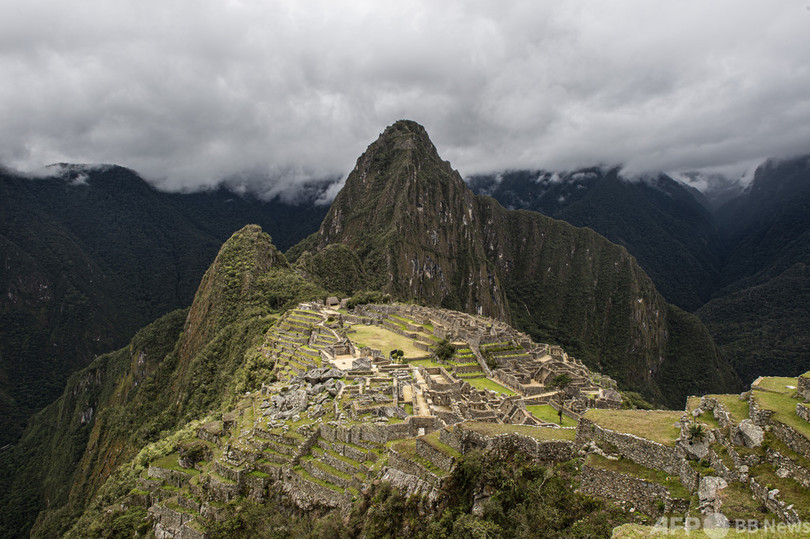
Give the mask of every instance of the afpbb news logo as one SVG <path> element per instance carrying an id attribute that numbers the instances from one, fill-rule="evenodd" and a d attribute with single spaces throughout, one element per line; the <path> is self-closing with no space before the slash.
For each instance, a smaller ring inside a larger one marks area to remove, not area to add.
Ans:
<path id="1" fill-rule="evenodd" d="M 712 539 L 719 539 L 727 536 L 730 530 L 740 533 L 753 534 L 763 533 L 774 534 L 790 534 L 796 536 L 810 536 L 810 522 L 803 522 L 788 524 L 774 520 L 753 520 L 737 519 L 730 521 L 721 513 L 713 513 L 704 517 L 660 517 L 654 527 L 654 533 L 665 535 L 673 534 L 685 531 L 688 536 L 694 532 L 698 536 L 705 535 Z"/>

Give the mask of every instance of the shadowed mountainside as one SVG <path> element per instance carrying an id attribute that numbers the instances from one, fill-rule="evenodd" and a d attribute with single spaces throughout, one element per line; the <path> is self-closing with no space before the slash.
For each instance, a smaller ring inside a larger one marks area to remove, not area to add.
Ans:
<path id="1" fill-rule="evenodd" d="M 317 232 L 287 253 L 292 258 L 325 249 L 328 245 L 345 244 L 357 254 L 367 278 L 365 287 L 381 290 L 403 300 L 457 309 L 508 320 L 540 341 L 559 342 L 594 369 L 610 374 L 626 387 L 639 390 L 652 399 L 677 407 L 690 392 L 736 390 L 738 380 L 698 319 L 667 304 L 629 253 L 587 228 L 578 228 L 533 212 L 507 211 L 491 198 L 474 195 L 447 162 L 441 159 L 423 127 L 411 121 L 400 121 L 389 127 L 360 158 Z"/>

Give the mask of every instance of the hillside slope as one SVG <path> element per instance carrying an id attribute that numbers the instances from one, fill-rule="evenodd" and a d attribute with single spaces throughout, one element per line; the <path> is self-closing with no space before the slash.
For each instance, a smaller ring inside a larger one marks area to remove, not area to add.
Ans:
<path id="1" fill-rule="evenodd" d="M 6 515 L 0 535 L 22 536 L 37 517 L 34 535 L 53 536 L 63 533 L 114 470 L 134 457 L 143 447 L 193 419 L 198 419 L 232 402 L 246 389 L 252 389 L 269 375 L 273 366 L 258 351 L 256 344 L 275 319 L 275 313 L 308 298 L 323 297 L 325 292 L 297 275 L 258 226 L 243 227 L 224 244 L 202 281 L 190 309 L 169 314 L 136 334 L 129 346 L 96 359 L 91 365 L 72 376 L 61 397 L 33 417 L 19 444 L 0 453 L 0 470 L 4 489 L 0 489 L 0 513 Z"/>
<path id="2" fill-rule="evenodd" d="M 629 179 L 623 176 L 620 169 L 592 167 L 568 172 L 526 171 L 511 171 L 498 175 L 474 176 L 466 180 L 476 193 L 492 196 L 506 208 L 531 210 L 578 226 L 591 228 L 611 241 L 628 249 L 668 301 L 688 311 L 693 311 L 709 300 L 720 278 L 722 263 L 721 236 L 712 214 L 689 188 L 665 175 L 640 179 Z"/>
<path id="3" fill-rule="evenodd" d="M 317 232 L 288 253 L 293 257 L 337 243 L 349 246 L 360 259 L 368 279 L 367 286 L 387 292 L 403 300 L 458 309 L 511 321 L 537 339 L 558 341 L 593 368 L 607 373 L 627 387 L 637 389 L 654 400 L 677 406 L 689 392 L 737 389 L 737 379 L 698 321 L 685 313 L 677 316 L 690 319 L 690 323 L 678 325 L 680 339 L 701 342 L 704 346 L 672 347 L 671 309 L 627 251 L 593 232 L 531 212 L 507 211 L 491 198 L 474 196 L 448 162 L 442 161 L 423 127 L 411 121 L 400 121 L 387 128 L 360 158 Z M 694 373 L 697 386 L 660 384 L 661 373 Z"/>
<path id="4" fill-rule="evenodd" d="M 18 438 L 27 417 L 59 396 L 70 373 L 88 365 L 97 355 L 123 346 L 139 328 L 168 312 L 189 305 L 201 277 L 223 243 L 234 231 L 251 222 L 264 227 L 284 249 L 316 229 L 327 209 L 307 203 L 301 206 L 286 203 L 278 198 L 267 202 L 222 189 L 190 194 L 158 192 L 131 170 L 114 166 L 91 167 L 75 165 L 58 167 L 53 177 L 28 178 L 0 169 L 0 366 L 0 447 Z"/>
<path id="5" fill-rule="evenodd" d="M 806 328 L 810 326 L 810 194 L 810 155 L 793 159 L 768 161 L 757 169 L 752 183 L 742 195 L 730 201 L 718 210 L 718 219 L 726 240 L 728 254 L 721 281 L 722 287 L 709 302 L 697 312 L 731 360 L 744 381 L 749 382 L 761 375 L 795 376 L 810 369 L 810 338 Z"/>

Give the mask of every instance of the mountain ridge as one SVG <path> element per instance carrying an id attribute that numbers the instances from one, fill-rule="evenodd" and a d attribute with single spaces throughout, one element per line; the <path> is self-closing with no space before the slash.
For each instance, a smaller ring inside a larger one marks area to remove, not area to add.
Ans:
<path id="1" fill-rule="evenodd" d="M 651 397 L 675 403 L 682 399 L 685 388 L 674 390 L 665 398 L 654 377 L 664 361 L 678 361 L 667 353 L 669 309 L 649 279 L 624 248 L 613 245 L 593 231 L 530 212 L 509 212 L 491 198 L 475 196 L 448 162 L 442 160 L 423 127 L 405 119 L 388 127 L 360 158 L 317 231 L 289 253 L 292 258 L 340 242 L 356 252 L 368 274 L 378 276 L 366 286 L 388 292 L 396 298 L 493 316 L 516 324 L 537 339 L 561 342 L 586 362 Z M 701 384 L 732 387 L 734 375 L 712 343 L 700 359 L 691 353 L 681 360 L 702 371 L 710 361 Z M 686 326 L 703 332 L 702 325 L 696 321 Z"/>

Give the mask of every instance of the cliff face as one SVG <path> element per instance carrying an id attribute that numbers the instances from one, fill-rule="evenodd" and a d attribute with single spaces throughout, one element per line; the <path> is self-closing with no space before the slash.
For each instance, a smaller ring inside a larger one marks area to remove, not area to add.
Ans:
<path id="1" fill-rule="evenodd" d="M 636 389 L 657 401 L 680 407 L 686 395 L 699 389 L 736 391 L 737 378 L 711 341 L 700 338 L 704 330 L 699 322 L 677 325 L 691 334 L 679 336 L 680 342 L 693 340 L 693 331 L 700 346 L 672 347 L 667 304 L 631 254 L 589 229 L 577 228 L 533 212 L 506 210 L 491 198 L 473 195 L 449 163 L 442 160 L 422 126 L 404 119 L 387 128 L 359 159 L 317 233 L 298 248 L 320 251 L 335 243 L 345 244 L 356 253 L 367 276 L 366 286 L 388 292 L 399 299 L 484 314 L 513 323 L 537 339 L 559 342 L 589 365 L 616 378 L 624 387 Z M 674 383 L 680 373 L 704 372 L 700 388 Z M 665 372 L 667 383 L 662 388 L 660 381 Z"/>
<path id="2" fill-rule="evenodd" d="M 389 127 L 358 160 L 345 185 L 334 201 L 316 236 L 315 247 L 318 251 L 333 243 L 343 243 L 354 249 L 362 261 L 370 286 L 387 291 L 402 299 L 473 312 L 508 320 L 508 306 L 495 268 L 485 253 L 475 195 L 467 188 L 459 174 L 440 158 L 423 127 L 413 122 L 401 121 Z"/>

